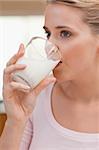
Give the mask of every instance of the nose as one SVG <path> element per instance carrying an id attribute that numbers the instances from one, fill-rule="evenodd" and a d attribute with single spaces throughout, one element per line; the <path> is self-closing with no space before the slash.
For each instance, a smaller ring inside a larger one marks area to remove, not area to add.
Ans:
<path id="1" fill-rule="evenodd" d="M 54 57 L 57 59 L 60 59 L 61 61 L 62 55 L 59 48 L 58 43 L 58 41 L 52 36 L 50 36 L 48 40 L 50 42 L 54 45 L 54 46 L 49 53 L 52 52 Z M 55 49 L 55 47 L 56 47 L 56 48 Z"/>
<path id="2" fill-rule="evenodd" d="M 59 51 L 59 44 L 57 40 L 56 40 L 54 36 L 51 35 L 48 40 L 50 42 L 58 48 Z"/>
<path id="3" fill-rule="evenodd" d="M 50 42 L 54 44 L 55 45 L 57 45 L 57 43 L 55 39 L 51 34 L 48 40 Z"/>

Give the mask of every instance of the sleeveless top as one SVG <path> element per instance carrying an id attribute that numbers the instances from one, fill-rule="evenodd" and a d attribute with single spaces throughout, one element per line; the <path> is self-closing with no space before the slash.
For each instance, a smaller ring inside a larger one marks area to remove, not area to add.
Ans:
<path id="1" fill-rule="evenodd" d="M 73 130 L 68 129 L 61 126 L 55 119 L 52 112 L 51 103 L 51 95 L 52 89 L 54 84 L 52 83 L 45 89 L 41 92 L 37 99 L 37 100 L 36 106 L 28 122 L 27 123 L 23 136 L 21 143 L 20 150 L 99 150 L 99 133 L 92 134 L 90 133 L 77 132 Z"/>

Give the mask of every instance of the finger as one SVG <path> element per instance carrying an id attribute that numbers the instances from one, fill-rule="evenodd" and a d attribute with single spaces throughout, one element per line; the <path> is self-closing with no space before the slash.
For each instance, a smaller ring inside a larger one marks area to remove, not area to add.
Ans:
<path id="1" fill-rule="evenodd" d="M 12 81 L 10 84 L 11 88 L 14 90 L 16 90 L 24 92 L 29 92 L 30 91 L 30 87 L 28 85 L 24 85 L 24 84 Z"/>
<path id="2" fill-rule="evenodd" d="M 11 65 L 16 63 L 18 59 L 24 55 L 25 49 L 24 51 L 24 46 L 25 45 L 21 44 L 17 53 L 18 54 L 16 54 L 10 58 L 10 59 L 6 65 L 7 67 Z"/>
<path id="3" fill-rule="evenodd" d="M 24 64 L 14 64 L 16 65 L 12 65 L 8 67 L 5 69 L 4 70 L 3 78 L 4 82 L 5 83 L 6 83 L 10 82 L 11 76 L 11 74 L 17 72 L 15 71 L 19 71 L 22 70 L 26 68 L 26 65 Z"/>
<path id="4" fill-rule="evenodd" d="M 51 75 L 52 76 L 49 76 L 42 81 L 41 82 L 38 86 L 34 89 L 33 90 L 37 96 L 45 87 L 46 87 L 50 84 L 54 82 L 56 82 L 56 78 Z"/>
<path id="5" fill-rule="evenodd" d="M 5 69 L 4 73 L 7 75 L 15 72 L 15 71 L 24 69 L 26 66 L 25 64 L 14 64 L 16 65 L 11 65 Z"/>

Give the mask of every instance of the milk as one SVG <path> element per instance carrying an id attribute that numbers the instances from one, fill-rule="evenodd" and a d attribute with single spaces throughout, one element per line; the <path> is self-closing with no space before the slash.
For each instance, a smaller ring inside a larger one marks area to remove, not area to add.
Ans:
<path id="1" fill-rule="evenodd" d="M 25 50 L 25 55 L 17 61 L 17 64 L 26 64 L 27 67 L 23 70 L 19 71 L 14 74 L 14 80 L 15 80 L 24 84 L 24 85 L 28 85 L 28 86 L 33 88 L 37 86 L 45 77 L 51 73 L 51 72 L 59 62 L 60 60 L 60 56 L 58 50 L 58 48 L 52 43 L 47 40 L 46 40 L 41 37 L 33 37 L 30 41 L 28 45 Z"/>
<path id="2" fill-rule="evenodd" d="M 26 64 L 27 66 L 24 70 L 20 71 L 19 71 L 16 73 L 15 74 L 14 79 L 18 82 L 20 82 L 31 87 L 32 88 L 36 87 L 48 74 L 52 71 L 59 62 L 59 60 L 55 61 L 51 60 L 52 59 L 47 59 L 47 58 L 43 60 L 44 59 L 34 59 L 30 58 L 30 59 L 26 57 L 21 58 L 17 63 L 20 64 Z"/>

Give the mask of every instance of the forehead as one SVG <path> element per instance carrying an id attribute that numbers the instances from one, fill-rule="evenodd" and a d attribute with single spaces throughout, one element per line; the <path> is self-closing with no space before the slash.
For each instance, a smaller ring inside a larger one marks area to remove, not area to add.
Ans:
<path id="1" fill-rule="evenodd" d="M 78 27 L 78 25 L 80 29 L 81 28 L 83 23 L 84 23 L 82 17 L 83 19 L 83 12 L 79 9 L 73 7 L 67 6 L 63 4 L 48 4 L 45 11 L 45 26 L 48 27 L 53 27 L 62 25 L 66 25 L 72 27 Z"/>

